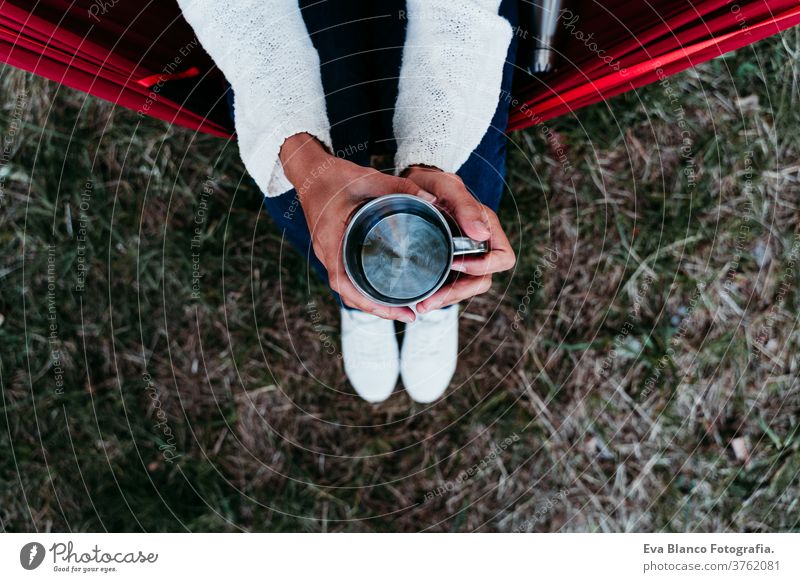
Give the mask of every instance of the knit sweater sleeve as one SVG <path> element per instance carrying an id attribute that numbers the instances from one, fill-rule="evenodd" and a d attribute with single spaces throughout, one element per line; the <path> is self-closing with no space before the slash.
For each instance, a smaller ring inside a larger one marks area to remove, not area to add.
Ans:
<path id="1" fill-rule="evenodd" d="M 413 164 L 431 165 L 449 172 L 457 171 L 477 146 L 488 128 L 498 103 L 506 54 L 513 33 L 510 23 L 498 14 L 500 0 L 407 0 L 408 23 L 399 82 L 399 90 L 393 120 L 398 149 L 394 164 L 398 173 Z"/>
<path id="2" fill-rule="evenodd" d="M 308 35 L 297 0 L 177 0 L 184 16 L 193 29 L 202 45 L 225 75 L 234 90 L 235 123 L 240 153 L 246 168 L 266 196 L 276 196 L 293 188 L 284 173 L 278 155 L 285 139 L 303 131 L 314 136 L 331 149 L 330 125 L 327 117 L 324 93 L 321 80 L 319 57 Z"/>

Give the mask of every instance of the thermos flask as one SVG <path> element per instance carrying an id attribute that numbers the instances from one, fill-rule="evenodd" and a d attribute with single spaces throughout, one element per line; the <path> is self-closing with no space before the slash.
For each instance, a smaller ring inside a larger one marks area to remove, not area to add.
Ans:
<path id="1" fill-rule="evenodd" d="M 558 23 L 562 7 L 563 0 L 532 0 L 530 9 L 532 34 L 531 61 L 529 68 L 529 72 L 536 75 L 551 72 L 555 67 L 557 54 L 554 49 L 554 44 L 556 39 Z"/>

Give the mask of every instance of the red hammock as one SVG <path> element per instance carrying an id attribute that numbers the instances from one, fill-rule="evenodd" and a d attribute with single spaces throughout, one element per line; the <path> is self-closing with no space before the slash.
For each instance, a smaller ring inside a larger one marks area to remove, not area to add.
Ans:
<path id="1" fill-rule="evenodd" d="M 0 60 L 147 115 L 202 132 L 228 137 L 233 131 L 225 109 L 222 76 L 198 43 L 174 0 L 145 0 L 138 2 L 115 0 L 0 0 Z M 509 129 L 519 129 L 555 117 L 657 80 L 784 30 L 800 23 L 800 0 L 602 0 L 576 1 L 561 21 L 563 53 L 558 71 L 541 81 L 532 80 L 517 88 Z"/>

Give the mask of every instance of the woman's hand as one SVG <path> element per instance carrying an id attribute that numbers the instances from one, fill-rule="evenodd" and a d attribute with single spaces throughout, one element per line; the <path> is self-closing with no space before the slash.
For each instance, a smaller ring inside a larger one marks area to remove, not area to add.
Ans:
<path id="1" fill-rule="evenodd" d="M 515 265 L 515 255 L 495 213 L 477 200 L 469 193 L 460 177 L 434 168 L 418 166 L 413 166 L 404 173 L 406 177 L 427 192 L 435 196 L 434 204 L 445 211 L 453 217 L 464 235 L 478 241 L 489 241 L 489 251 L 486 255 L 458 257 L 454 260 L 452 269 L 467 275 L 440 289 L 433 295 L 416 306 L 417 312 L 421 314 L 447 306 L 488 291 L 491 286 L 493 273 L 509 270 Z"/>
<path id="2" fill-rule="evenodd" d="M 409 323 L 416 317 L 410 308 L 388 307 L 372 302 L 361 294 L 351 283 L 344 268 L 342 246 L 345 230 L 352 215 L 366 200 L 388 194 L 395 193 L 420 194 L 421 188 L 408 179 L 391 176 L 370 168 L 366 168 L 332 155 L 314 138 L 308 134 L 300 133 L 287 139 L 282 146 L 280 158 L 286 176 L 295 187 L 310 230 L 314 252 L 327 270 L 330 287 L 339 294 L 346 305 L 388 319 L 394 319 Z"/>

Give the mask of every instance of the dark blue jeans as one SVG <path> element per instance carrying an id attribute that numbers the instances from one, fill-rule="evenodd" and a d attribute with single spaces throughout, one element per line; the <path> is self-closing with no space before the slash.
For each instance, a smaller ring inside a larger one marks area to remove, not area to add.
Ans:
<path id="1" fill-rule="evenodd" d="M 401 0 L 383 0 L 379 2 L 365 2 L 361 0 L 300 0 L 303 17 L 313 43 L 320 56 L 322 80 L 334 148 L 339 156 L 364 166 L 370 165 L 372 155 L 392 155 L 396 149 L 392 129 L 393 110 L 396 99 L 406 21 L 405 1 Z M 490 126 L 480 143 L 457 173 L 471 193 L 492 210 L 497 210 L 505 185 L 506 129 L 517 44 L 515 34 L 508 51 L 503 77 L 500 99 Z M 295 191 L 291 190 L 277 197 L 264 198 L 264 206 L 287 241 L 307 259 L 321 279 L 327 284 L 327 272 L 313 252 L 309 230 Z M 515 29 L 518 23 L 517 0 L 503 0 L 499 11 Z"/>

